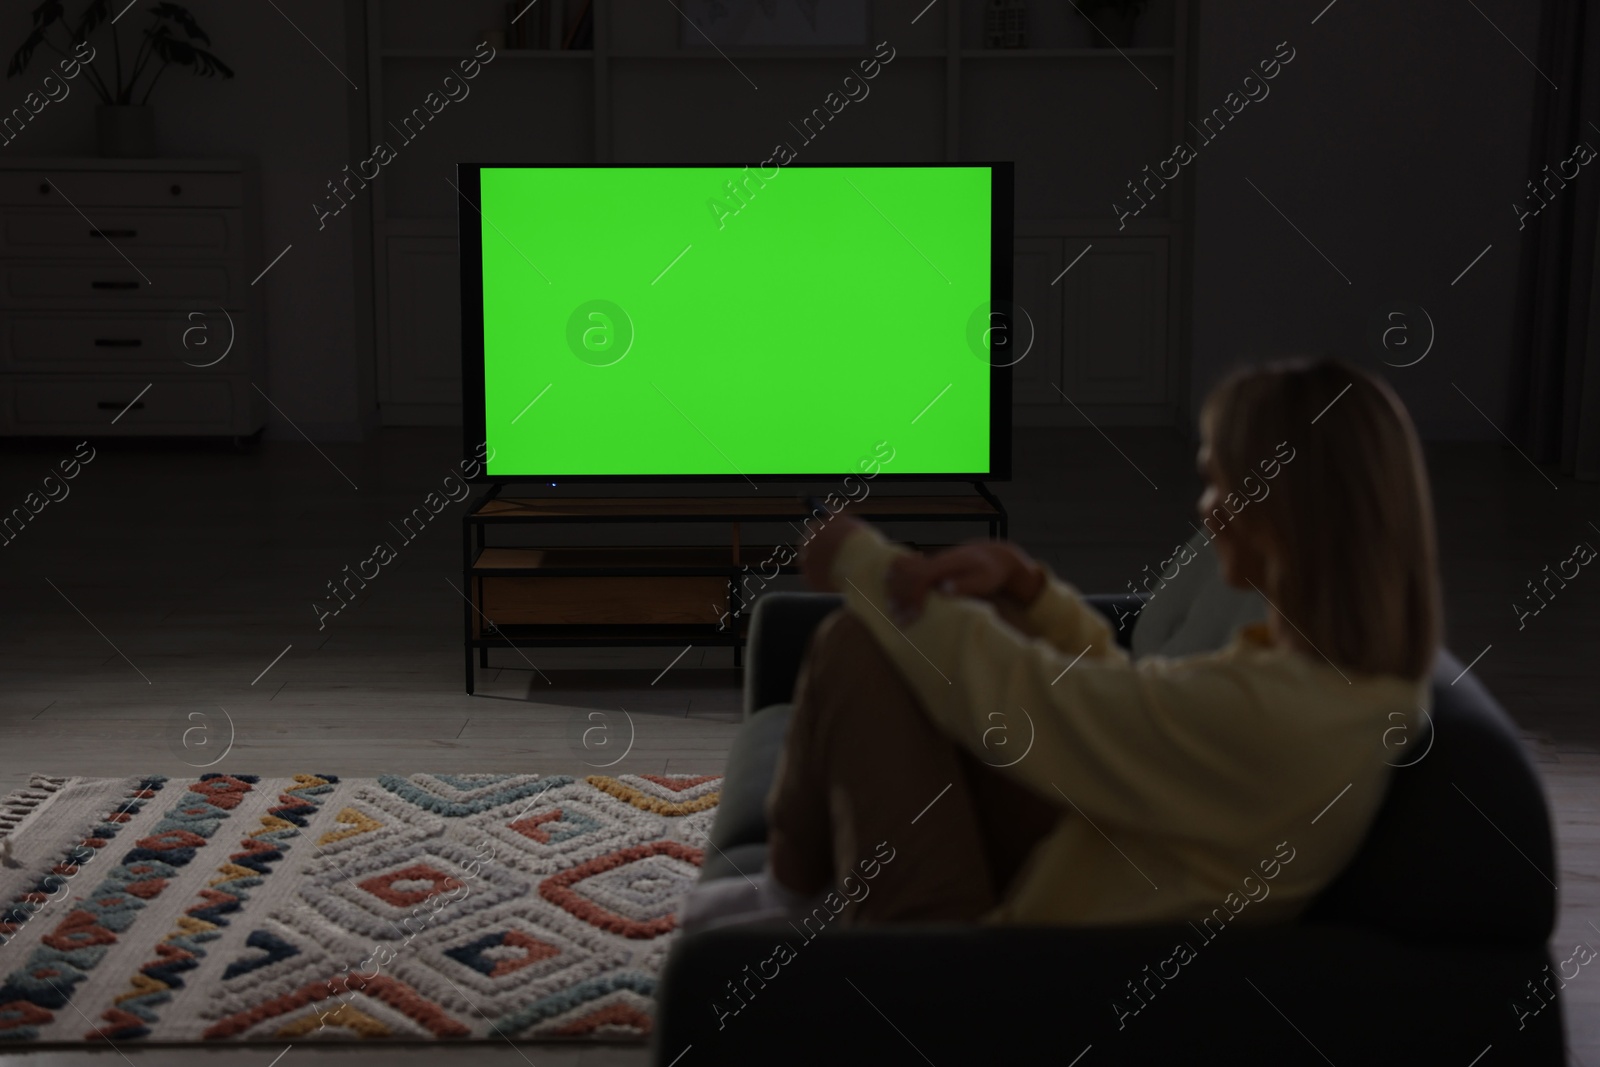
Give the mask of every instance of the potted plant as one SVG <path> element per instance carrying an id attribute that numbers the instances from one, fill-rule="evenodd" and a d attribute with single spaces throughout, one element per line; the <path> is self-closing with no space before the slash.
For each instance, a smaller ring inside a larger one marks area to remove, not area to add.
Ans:
<path id="1" fill-rule="evenodd" d="M 210 39 L 187 9 L 175 3 L 159 2 L 142 13 L 149 19 L 141 31 L 129 31 L 131 55 L 125 58 L 118 25 L 127 9 L 112 17 L 110 0 L 91 0 L 73 27 L 60 0 L 46 0 L 32 12 L 33 28 L 9 63 L 8 77 L 24 72 L 41 46 L 67 58 L 82 58 L 90 37 L 109 27 L 111 69 L 106 71 L 104 51 L 90 48 L 90 61 L 82 65 L 85 78 L 102 102 L 96 109 L 97 142 L 100 154 L 111 157 L 143 157 L 156 155 L 153 113 L 147 101 L 169 66 L 187 67 L 193 75 L 232 78 L 234 73 L 221 59 L 199 45 L 210 45 Z"/>
<path id="2" fill-rule="evenodd" d="M 1095 31 L 1092 36 L 1094 47 L 1108 47 L 1127 48 L 1132 46 L 1137 19 L 1149 0 L 1076 0 L 1075 5 L 1080 13 L 1091 25 Z"/>

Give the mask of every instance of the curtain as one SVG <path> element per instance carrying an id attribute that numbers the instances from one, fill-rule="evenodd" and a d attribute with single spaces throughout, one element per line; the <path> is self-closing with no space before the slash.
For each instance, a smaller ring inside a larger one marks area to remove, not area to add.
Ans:
<path id="1" fill-rule="evenodd" d="M 1521 358 L 1513 358 L 1508 432 L 1535 461 L 1558 466 L 1562 472 L 1585 480 L 1600 480 L 1600 239 L 1600 159 L 1595 159 L 1562 187 L 1548 186 L 1553 194 L 1525 236 L 1521 254 L 1514 340 Z M 1580 143 L 1600 152 L 1600 72 L 1600 20 L 1584 0 L 1544 0 L 1536 62 L 1546 78 L 1534 74 L 1537 90 L 1528 173 L 1538 181 L 1572 158 Z"/>

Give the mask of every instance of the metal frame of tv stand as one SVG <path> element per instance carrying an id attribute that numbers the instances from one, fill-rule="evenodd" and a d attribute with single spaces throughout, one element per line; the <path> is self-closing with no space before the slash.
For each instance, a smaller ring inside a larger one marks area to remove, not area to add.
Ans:
<path id="1" fill-rule="evenodd" d="M 474 694 L 477 667 L 487 668 L 490 648 L 673 646 L 681 641 L 691 644 L 732 647 L 735 667 L 741 667 L 746 623 L 738 576 L 748 567 L 733 561 L 725 565 L 699 567 L 639 566 L 619 574 L 616 567 L 562 567 L 557 574 L 542 574 L 523 568 L 483 568 L 475 563 L 486 547 L 535 547 L 487 545 L 487 527 L 495 525 L 535 525 L 553 523 L 570 525 L 688 523 L 738 525 L 742 523 L 786 521 L 768 514 L 740 514 L 735 499 L 699 496 L 684 498 L 728 500 L 727 510 L 706 515 L 483 516 L 480 511 L 515 480 L 494 481 L 472 503 L 463 517 L 464 630 L 466 693 Z M 586 623 L 497 625 L 482 612 L 481 579 L 488 577 L 558 578 L 613 577 L 726 577 L 728 606 L 737 624 L 726 628 L 709 624 Z M 1004 505 L 982 480 L 967 480 L 993 513 L 942 512 L 935 506 L 926 511 L 876 516 L 878 522 L 986 522 L 990 537 L 1006 538 L 1010 521 Z M 847 506 L 872 519 L 871 505 L 867 501 Z M 797 564 L 779 565 L 777 574 L 799 574 Z M 481 616 L 485 625 L 482 634 L 475 633 L 475 616 Z M 615 547 L 701 547 L 640 544 Z M 971 500 L 964 495 L 942 494 L 952 500 Z M 794 517 L 803 519 L 806 514 L 801 506 Z M 877 499 L 894 499 L 894 495 L 884 494 Z"/>

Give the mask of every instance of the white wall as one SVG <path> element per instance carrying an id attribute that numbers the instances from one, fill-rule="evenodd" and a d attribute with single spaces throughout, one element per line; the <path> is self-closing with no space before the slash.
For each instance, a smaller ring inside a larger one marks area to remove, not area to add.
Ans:
<path id="1" fill-rule="evenodd" d="M 1386 372 L 1429 437 L 1493 437 L 1496 433 L 1451 385 L 1452 381 L 1499 424 L 1514 352 L 1511 328 L 1519 241 L 1512 203 L 1523 198 L 1536 73 L 1517 51 L 1536 52 L 1538 6 L 1517 0 L 1478 0 L 1471 4 L 1380 5 L 1367 0 L 1281 4 L 1263 0 L 1197 0 L 1195 110 L 1207 113 L 1285 39 L 1297 52 L 1264 99 L 1245 108 L 1193 164 L 1195 181 L 1190 410 L 1233 361 L 1295 350 L 1333 350 L 1382 368 L 1367 339 L 1370 322 L 1391 302 L 1408 301 L 1426 308 L 1436 327 L 1437 343 L 1422 364 Z M 263 281 L 269 309 L 268 393 L 300 426 L 319 439 L 354 436 L 371 417 L 371 359 L 357 281 L 369 258 L 354 212 L 343 212 L 319 233 L 310 204 L 344 165 L 364 156 L 351 143 L 350 107 L 364 100 L 317 51 L 318 47 L 360 85 L 345 5 L 285 0 L 272 4 L 192 0 L 191 7 L 238 78 L 209 82 L 169 73 L 155 99 L 165 155 L 255 155 L 263 168 L 266 255 L 295 246 Z M 92 96 L 80 85 L 66 104 L 53 106 L 2 152 L 32 155 L 92 153 Z M 15 4 L 0 13 L 0 42 L 9 50 L 25 33 L 32 4 Z M 1253 181 L 1349 279 L 1349 284 L 1248 184 Z M 28 74 L 0 83 L 6 110 L 32 87 Z M 1457 285 L 1450 282 L 1490 243 L 1494 246 Z"/>
<path id="2" fill-rule="evenodd" d="M 1420 365 L 1385 371 L 1426 437 L 1485 438 L 1498 436 L 1451 382 L 1503 427 L 1506 384 L 1518 352 L 1511 336 L 1519 242 L 1512 202 L 1524 198 L 1536 72 L 1516 49 L 1535 56 L 1539 5 L 1520 0 L 1475 0 L 1482 13 L 1466 3 L 1381 4 L 1363 0 L 1300 0 L 1199 0 L 1196 112 L 1208 112 L 1285 39 L 1297 55 L 1272 83 L 1269 97 L 1245 107 L 1198 159 L 1194 225 L 1191 412 L 1229 365 L 1294 350 L 1331 350 L 1384 370 L 1366 337 L 1370 320 L 1391 301 L 1423 306 L 1436 325 L 1437 343 Z M 1253 181 L 1305 234 L 1304 238 L 1249 185 Z M 1451 281 L 1491 242 L 1493 248 L 1453 287 Z M 1307 242 L 1307 237 L 1350 279 L 1348 283 Z"/>
<path id="3" fill-rule="evenodd" d="M 212 39 L 212 49 L 237 72 L 234 80 L 199 80 L 177 70 L 167 71 L 153 96 L 162 155 L 192 157 L 256 157 L 262 169 L 264 266 L 288 244 L 295 246 L 259 284 L 266 289 L 268 346 L 267 393 L 299 427 L 316 439 L 353 439 L 368 416 L 364 379 L 370 376 L 370 355 L 363 351 L 356 310 L 356 253 L 351 211 L 343 214 L 319 234 L 310 203 L 344 165 L 362 156 L 350 150 L 349 98 L 356 92 L 308 42 L 308 37 L 360 84 L 362 73 L 350 68 L 345 5 L 314 0 L 275 0 L 283 15 L 271 4 L 230 0 L 189 0 L 186 4 Z M 93 155 L 94 96 L 80 77 L 70 97 L 42 113 L 3 153 L 33 156 Z M 0 13 L 0 42 L 6 62 L 28 30 L 32 5 L 18 3 Z M 0 99 L 8 112 L 48 70 L 52 54 L 41 52 L 28 72 L 0 83 Z M 119 29 L 138 29 L 143 1 L 117 24 Z M 272 435 L 299 438 L 273 413 Z M 84 4 L 68 2 L 73 19 Z"/>

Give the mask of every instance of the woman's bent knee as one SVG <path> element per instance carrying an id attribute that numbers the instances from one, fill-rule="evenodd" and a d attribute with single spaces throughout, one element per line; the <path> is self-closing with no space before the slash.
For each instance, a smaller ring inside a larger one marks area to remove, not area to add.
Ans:
<path id="1" fill-rule="evenodd" d="M 850 673 L 879 669 L 894 670 L 893 663 L 884 652 L 871 629 L 861 617 L 849 609 L 841 608 L 826 616 L 817 626 L 808 655 L 831 666 L 849 664 Z"/>

